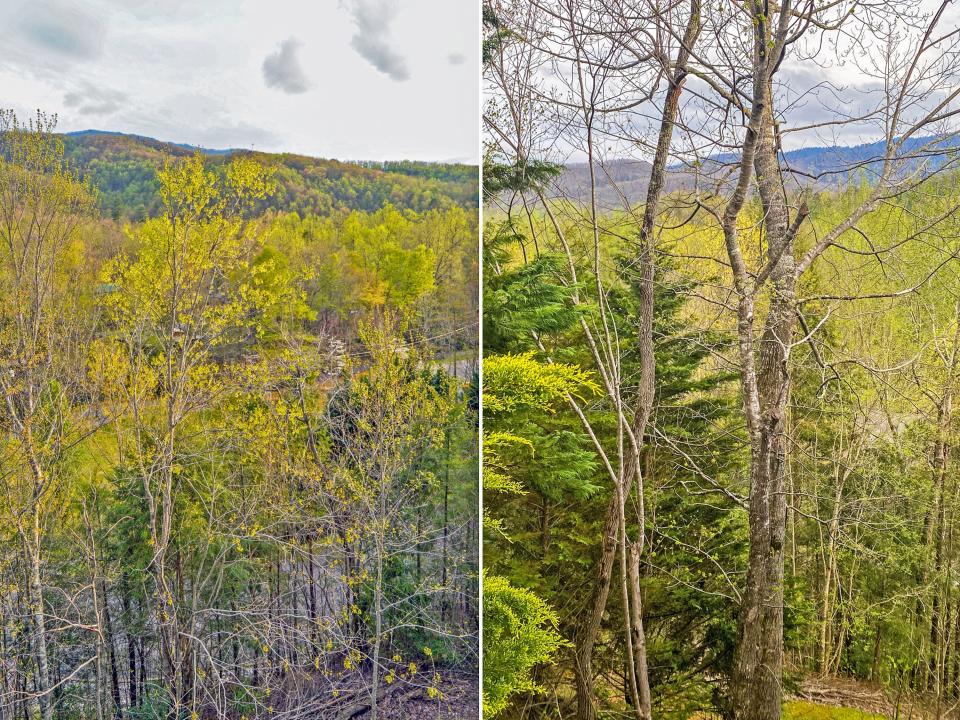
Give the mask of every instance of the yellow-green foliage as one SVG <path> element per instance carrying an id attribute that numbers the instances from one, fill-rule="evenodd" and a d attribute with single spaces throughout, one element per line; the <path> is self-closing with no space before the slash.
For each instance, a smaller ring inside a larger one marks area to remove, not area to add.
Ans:
<path id="1" fill-rule="evenodd" d="M 266 717 L 272 712 L 271 687 L 279 677 L 308 677 L 311 696 L 369 683 L 369 647 L 378 646 L 387 683 L 421 681 L 428 697 L 441 698 L 444 684 L 430 671 L 475 655 L 476 614 L 451 610 L 477 591 L 476 537 L 455 527 L 476 527 L 476 429 L 472 388 L 442 371 L 448 351 L 475 349 L 475 322 L 462 346 L 441 346 L 425 336 L 427 327 L 443 337 L 453 310 L 464 316 L 471 307 L 470 269 L 476 264 L 476 222 L 460 209 L 419 214 L 395 210 L 319 217 L 261 214 L 275 183 L 271 172 L 246 154 L 225 163 L 194 155 L 167 163 L 155 178 L 158 216 L 124 227 L 95 216 L 93 191 L 64 165 L 62 143 L 45 117 L 25 129 L 0 112 L 0 373 L 0 477 L 0 604 L 6 629 L 4 655 L 19 663 L 36 663 L 37 637 L 47 638 L 74 715 L 88 717 L 100 701 L 88 692 L 97 668 L 88 658 L 106 632 L 137 639 L 151 712 L 181 716 Z M 274 569 L 290 590 L 275 623 L 254 621 L 272 601 Z M 47 631 L 24 633 L 13 606 L 46 612 Z M 202 654 L 196 665 L 188 693 L 176 667 Z M 85 638 L 56 630 L 66 618 L 95 632 Z M 219 673 L 224 642 L 230 645 L 232 680 Z M 100 608 L 127 605 L 105 628 Z M 216 696 L 225 681 L 245 689 L 235 696 Z M 33 687 L 50 683 L 36 675 Z"/>
<path id="2" fill-rule="evenodd" d="M 783 720 L 884 720 L 885 716 L 855 708 L 833 706 L 820 704 L 799 700 L 786 702 L 783 709 Z"/>
<path id="3" fill-rule="evenodd" d="M 559 363 L 544 363 L 535 359 L 532 353 L 491 355 L 484 358 L 483 400 L 485 413 L 495 424 L 496 416 L 523 410 L 536 410 L 550 412 L 554 404 L 568 396 L 597 392 L 599 388 L 587 372 L 574 365 Z M 498 449 L 508 446 L 524 446 L 532 449 L 532 444 L 524 438 L 513 433 L 496 430 L 484 432 L 483 445 L 484 470 L 483 475 L 484 490 L 517 494 L 524 492 L 521 485 L 512 479 L 499 454 Z M 488 526 L 498 526 L 495 522 L 488 519 Z"/>
<path id="4" fill-rule="evenodd" d="M 505 413 L 522 409 L 535 409 L 548 411 L 553 403 L 570 395 L 579 395 L 585 391 L 594 392 L 599 389 L 589 373 L 574 365 L 558 363 L 543 363 L 535 360 L 532 353 L 487 356 L 484 360 L 484 410 L 489 414 Z"/>
<path id="5" fill-rule="evenodd" d="M 304 269 L 310 305 L 315 309 L 346 315 L 355 311 L 390 307 L 406 312 L 435 295 L 443 296 L 443 312 L 462 314 L 476 291 L 476 242 L 475 221 L 459 208 L 420 214 L 410 211 L 401 211 L 389 206 L 377 212 L 302 218 L 292 213 L 267 220 L 265 244 L 293 266 Z"/>
<path id="6" fill-rule="evenodd" d="M 555 629 L 556 617 L 550 606 L 531 591 L 512 585 L 505 577 L 485 576 L 484 589 L 484 662 L 483 703 L 485 715 L 492 717 L 505 708 L 511 695 L 520 692 L 532 692 L 538 689 L 530 674 L 536 664 L 547 661 L 563 642 Z M 512 432 L 496 429 L 496 420 L 509 414 L 526 410 L 550 411 L 554 405 L 568 396 L 595 392 L 599 389 L 588 373 L 575 365 L 540 362 L 530 353 L 487 356 L 484 360 L 484 407 L 493 429 L 485 431 L 483 441 L 483 487 L 485 492 L 520 494 L 525 490 L 512 476 L 498 451 L 506 446 L 534 447 L 528 440 Z M 487 530 L 503 531 L 501 522 L 484 514 L 484 524 Z"/>
<path id="7" fill-rule="evenodd" d="M 557 620 L 555 614 L 545 602 L 528 590 L 514 586 L 505 578 L 492 575 L 484 575 L 483 629 L 484 651 L 483 680 L 483 711 L 485 717 L 494 717 L 508 705 L 509 698 L 516 693 L 537 691 L 538 687 L 531 677 L 530 672 L 534 666 L 549 659 L 564 643 L 555 628 Z"/>

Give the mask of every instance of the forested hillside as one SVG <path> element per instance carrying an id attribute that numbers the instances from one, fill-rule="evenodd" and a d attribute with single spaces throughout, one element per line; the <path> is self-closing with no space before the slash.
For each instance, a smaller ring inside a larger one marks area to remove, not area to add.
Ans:
<path id="1" fill-rule="evenodd" d="M 956 717 L 960 694 L 960 583 L 957 382 L 960 365 L 960 195 L 954 117 L 960 92 L 936 94 L 935 87 L 956 87 L 957 33 L 939 4 L 926 13 L 885 2 L 869 22 L 858 20 L 866 4 L 644 2 L 582 4 L 496 0 L 485 7 L 486 152 L 484 172 L 484 703 L 490 716 L 506 718 L 728 718 L 739 720 L 815 717 Z M 794 173 L 780 148 L 794 127 L 827 133 L 859 130 L 879 140 L 837 155 L 839 186 Z M 828 71 L 849 58 L 841 46 L 863 60 L 844 67 L 851 78 L 858 68 L 883 87 L 852 115 L 839 87 L 820 77 L 804 93 L 790 71 L 800 64 Z M 691 156 L 691 183 L 674 183 L 673 168 Z M 558 162 L 574 153 L 589 160 L 571 172 Z M 818 107 L 816 91 L 828 86 L 832 103 Z"/>
<path id="2" fill-rule="evenodd" d="M 453 207 L 476 208 L 478 203 L 478 172 L 476 166 L 417 162 L 350 163 L 289 154 L 273 154 L 242 150 L 204 150 L 211 168 L 221 173 L 234 156 L 245 155 L 272 169 L 277 186 L 276 191 L 258 204 L 259 208 L 325 215 L 335 211 L 359 210 L 373 212 L 388 205 L 420 212 Z M 64 140 L 67 160 L 98 188 L 101 213 L 108 217 L 138 220 L 157 215 L 162 208 L 156 172 L 169 157 L 188 157 L 200 149 L 128 134 L 87 131 L 65 135 Z"/>
<path id="3" fill-rule="evenodd" d="M 466 183 L 462 171 L 399 166 L 396 172 L 293 157 L 240 153 L 213 156 L 115 135 L 65 140 L 45 115 L 23 125 L 8 111 L 0 115 L 0 586 L 0 717 L 55 719 L 343 718 L 468 717 L 476 712 L 477 620 L 477 218 L 469 201 L 445 193 Z"/>

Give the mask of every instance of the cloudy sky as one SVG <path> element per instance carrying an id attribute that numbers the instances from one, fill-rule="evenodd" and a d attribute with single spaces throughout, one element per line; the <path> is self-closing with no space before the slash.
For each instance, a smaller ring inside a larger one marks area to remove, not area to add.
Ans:
<path id="1" fill-rule="evenodd" d="M 60 130 L 100 129 L 135 133 L 212 148 L 239 147 L 347 159 L 401 159 L 478 161 L 479 2 L 469 0 L 1 0 L 0 26 L 4 27 L 4 47 L 0 57 L 0 107 L 12 108 L 22 117 L 41 109 L 58 113 Z"/>

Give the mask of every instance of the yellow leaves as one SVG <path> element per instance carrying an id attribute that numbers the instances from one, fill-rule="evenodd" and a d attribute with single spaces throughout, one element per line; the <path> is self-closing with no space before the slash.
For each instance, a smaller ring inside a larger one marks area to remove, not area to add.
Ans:
<path id="1" fill-rule="evenodd" d="M 354 668 L 358 668 L 362 659 L 362 655 L 357 649 L 353 649 L 348 652 L 343 661 L 343 667 L 345 671 L 350 670 Z"/>
<path id="2" fill-rule="evenodd" d="M 428 657 L 432 657 L 432 649 L 429 647 L 424 646 L 423 651 L 424 655 Z"/>
<path id="3" fill-rule="evenodd" d="M 137 385 L 135 392 L 142 391 L 149 382 L 131 382 L 131 368 L 128 355 L 120 344 L 104 338 L 97 338 L 91 342 L 87 362 L 87 375 L 105 399 L 123 399 L 123 389 L 131 384 Z"/>
<path id="4" fill-rule="evenodd" d="M 196 395 L 202 397 L 209 397 L 218 393 L 223 387 L 222 370 L 215 363 L 203 362 L 198 362 L 189 369 L 187 377 L 188 381 L 187 387 Z"/>
<path id="5" fill-rule="evenodd" d="M 395 675 L 394 670 L 391 669 L 384 678 L 386 683 L 389 685 L 393 683 L 395 679 Z"/>
<path id="6" fill-rule="evenodd" d="M 185 160 L 167 162 L 157 175 L 160 185 L 160 195 L 168 214 L 175 218 L 196 218 L 222 211 L 223 203 L 217 191 L 217 179 L 214 173 L 206 170 L 203 155 L 198 151 L 192 157 Z"/>
<path id="7" fill-rule="evenodd" d="M 227 167 L 226 176 L 231 195 L 240 204 L 238 209 L 245 210 L 252 206 L 256 201 L 262 200 L 275 192 L 276 186 L 272 170 L 246 156 L 236 156 Z"/>
<path id="8" fill-rule="evenodd" d="M 102 298 L 117 323 L 142 343 L 144 330 L 157 337 L 162 350 L 172 354 L 190 354 L 198 371 L 191 379 L 197 391 L 216 392 L 216 375 L 205 368 L 204 353 L 219 343 L 237 340 L 229 331 L 234 328 L 257 328 L 259 306 L 276 302 L 273 287 L 257 287 L 256 277 L 270 269 L 251 267 L 248 250 L 253 240 L 246 235 L 240 216 L 246 207 L 264 198 L 270 189 L 270 173 L 250 158 L 238 158 L 228 167 L 225 181 L 206 169 L 202 155 L 198 154 L 187 160 L 168 163 L 158 174 L 166 216 L 148 220 L 132 232 L 136 245 L 130 257 L 122 255 L 110 263 L 103 280 L 110 291 Z"/>
<path id="9" fill-rule="evenodd" d="M 407 667 L 409 675 L 412 676 L 416 675 L 418 668 L 417 664 L 411 661 Z"/>
<path id="10" fill-rule="evenodd" d="M 313 660 L 313 664 L 316 671 L 320 669 L 320 658 L 319 656 L 315 656 Z"/>

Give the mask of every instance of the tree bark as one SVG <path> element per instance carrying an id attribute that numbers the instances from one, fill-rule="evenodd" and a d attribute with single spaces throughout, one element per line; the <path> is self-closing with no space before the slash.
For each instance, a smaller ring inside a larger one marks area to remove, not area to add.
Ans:
<path id="1" fill-rule="evenodd" d="M 754 405 L 747 410 L 751 444 L 748 563 L 746 584 L 738 619 L 738 635 L 730 693 L 732 716 L 738 720 L 777 720 L 781 714 L 783 654 L 784 546 L 787 512 L 785 486 L 786 420 L 790 389 L 789 358 L 796 316 L 796 274 L 793 241 L 789 226 L 783 182 L 778 165 L 769 74 L 760 61 L 754 85 L 754 112 L 759 124 L 753 161 L 764 218 L 771 287 L 770 305 L 757 352 L 741 327 L 740 340 L 742 359 L 746 401 Z M 760 28 L 757 53 L 762 59 L 768 51 L 764 32 Z"/>

